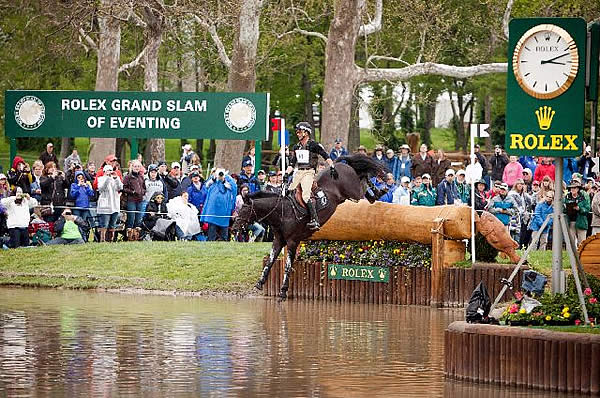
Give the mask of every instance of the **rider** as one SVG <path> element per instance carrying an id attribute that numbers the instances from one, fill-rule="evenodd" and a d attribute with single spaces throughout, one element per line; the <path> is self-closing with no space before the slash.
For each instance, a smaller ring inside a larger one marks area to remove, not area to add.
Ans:
<path id="1" fill-rule="evenodd" d="M 312 132 L 312 128 L 310 124 L 306 122 L 301 122 L 295 125 L 296 132 L 299 142 L 292 148 L 290 164 L 286 171 L 287 174 L 291 173 L 294 165 L 296 168 L 290 190 L 295 189 L 299 184 L 302 189 L 302 198 L 310 213 L 311 219 L 306 225 L 313 230 L 318 230 L 320 227 L 315 206 L 311 200 L 311 192 L 318 162 L 318 155 L 324 158 L 330 166 L 330 171 L 332 178 L 336 179 L 338 175 L 333 162 L 328 155 L 323 146 L 310 138 Z"/>

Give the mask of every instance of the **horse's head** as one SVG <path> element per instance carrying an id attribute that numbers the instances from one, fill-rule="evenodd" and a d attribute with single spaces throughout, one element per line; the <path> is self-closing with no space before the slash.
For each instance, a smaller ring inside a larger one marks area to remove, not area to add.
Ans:
<path id="1" fill-rule="evenodd" d="M 254 209 L 254 203 L 252 199 L 247 196 L 243 196 L 244 203 L 241 208 L 238 212 L 238 215 L 235 219 L 232 228 L 233 233 L 246 230 L 248 226 L 254 223 L 257 219 L 257 215 Z"/>

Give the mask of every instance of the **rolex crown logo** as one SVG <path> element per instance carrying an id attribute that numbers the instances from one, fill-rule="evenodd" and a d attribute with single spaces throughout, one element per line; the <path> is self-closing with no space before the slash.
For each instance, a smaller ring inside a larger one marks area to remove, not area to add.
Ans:
<path id="1" fill-rule="evenodd" d="M 543 130 L 547 130 L 550 128 L 555 111 L 553 111 L 551 107 L 547 106 L 542 106 L 544 107 L 539 107 L 539 109 L 535 111 L 540 129 Z"/>
<path id="2" fill-rule="evenodd" d="M 335 277 L 337 273 L 335 269 L 335 266 L 332 266 L 331 268 L 330 275 L 333 277 Z"/>
<path id="3" fill-rule="evenodd" d="M 382 268 L 381 270 L 380 268 L 379 273 L 379 275 L 380 279 L 384 279 L 385 277 L 385 273 Z"/>

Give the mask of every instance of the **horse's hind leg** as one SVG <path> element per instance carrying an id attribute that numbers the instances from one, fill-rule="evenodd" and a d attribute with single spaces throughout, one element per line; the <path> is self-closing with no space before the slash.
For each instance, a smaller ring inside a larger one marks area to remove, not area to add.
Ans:
<path id="1" fill-rule="evenodd" d="M 262 290 L 263 286 L 266 281 L 269 274 L 272 266 L 279 255 L 284 245 L 281 238 L 275 233 L 274 239 L 271 250 L 269 254 L 269 258 L 266 264 L 263 269 L 261 276 L 255 286 L 258 290 Z"/>
<path id="2" fill-rule="evenodd" d="M 289 281 L 293 263 L 296 255 L 297 244 L 289 244 L 288 242 L 288 247 L 285 265 L 285 271 L 283 281 L 280 292 L 280 298 L 283 302 L 287 297 L 287 293 L 289 286 Z"/>

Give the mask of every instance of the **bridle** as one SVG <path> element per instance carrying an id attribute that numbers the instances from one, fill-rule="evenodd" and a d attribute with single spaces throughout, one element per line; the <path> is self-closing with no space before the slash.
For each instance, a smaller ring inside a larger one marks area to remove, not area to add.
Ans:
<path id="1" fill-rule="evenodd" d="M 260 218 L 258 218 L 258 216 L 254 208 L 254 200 L 250 199 L 250 212 L 249 217 L 245 218 L 238 216 L 238 219 L 242 221 L 245 225 L 250 225 L 253 218 L 256 218 L 256 222 L 260 223 L 261 222 L 267 218 L 276 210 L 278 205 L 281 201 L 282 196 L 278 194 L 277 199 L 277 201 L 271 210 L 264 216 Z"/>

